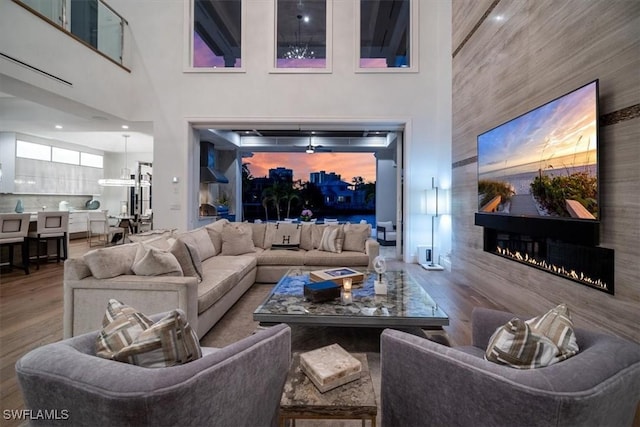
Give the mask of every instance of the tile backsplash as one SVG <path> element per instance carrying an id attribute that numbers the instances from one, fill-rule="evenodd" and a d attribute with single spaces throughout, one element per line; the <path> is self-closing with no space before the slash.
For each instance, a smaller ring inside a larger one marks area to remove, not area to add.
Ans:
<path id="1" fill-rule="evenodd" d="M 54 211 L 58 210 L 60 201 L 67 201 L 70 209 L 85 209 L 86 202 L 92 200 L 94 196 L 88 195 L 39 195 L 17 194 L 0 194 L 0 213 L 10 213 L 14 212 L 17 203 L 20 198 L 23 202 L 24 212 L 34 212 L 41 211 L 44 205 L 47 211 Z"/>

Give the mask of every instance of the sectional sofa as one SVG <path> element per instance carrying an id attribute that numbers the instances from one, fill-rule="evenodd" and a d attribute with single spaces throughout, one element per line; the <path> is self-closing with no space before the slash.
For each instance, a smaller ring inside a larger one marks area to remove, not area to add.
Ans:
<path id="1" fill-rule="evenodd" d="M 221 220 L 204 227 L 177 234 L 164 231 L 153 231 L 140 236 L 130 236 L 136 242 L 93 250 L 81 257 L 66 259 L 64 268 L 64 337 L 68 338 L 100 328 L 108 300 L 114 298 L 147 313 L 163 312 L 176 308 L 182 309 L 199 338 L 205 335 L 234 303 L 255 283 L 275 283 L 292 267 L 316 269 L 344 266 L 366 269 L 371 267 L 374 259 L 379 253 L 379 244 L 372 238 L 370 224 L 319 225 L 310 223 L 293 224 L 289 223 L 237 223 Z"/>

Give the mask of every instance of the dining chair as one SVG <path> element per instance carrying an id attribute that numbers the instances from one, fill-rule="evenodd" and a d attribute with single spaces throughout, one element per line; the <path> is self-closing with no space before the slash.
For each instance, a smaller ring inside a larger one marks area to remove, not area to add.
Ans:
<path id="1" fill-rule="evenodd" d="M 35 231 L 30 231 L 27 235 L 27 241 L 36 241 L 36 269 L 39 269 L 41 258 L 45 257 L 49 260 L 48 244 L 50 240 L 56 241 L 56 260 L 59 264 L 60 259 L 66 260 L 68 256 L 68 235 L 69 211 L 60 211 L 46 212 L 42 211 L 37 213 L 37 225 Z M 45 250 L 44 255 L 41 251 L 44 244 Z"/>
<path id="2" fill-rule="evenodd" d="M 6 214 L 0 214 L 0 248 L 7 247 L 9 251 L 8 266 L 23 269 L 25 274 L 29 274 L 28 261 L 28 246 L 25 240 L 29 229 L 30 214 L 20 214 L 8 213 Z M 22 265 L 15 265 L 14 260 L 14 248 L 17 244 L 21 245 L 22 255 L 21 259 Z"/>
<path id="3" fill-rule="evenodd" d="M 106 246 L 113 234 L 117 232 L 123 232 L 120 228 L 110 226 L 108 220 L 108 213 L 107 209 L 102 211 L 94 211 L 88 212 L 87 219 L 87 241 L 90 247 L 94 246 L 94 244 Z M 93 238 L 97 236 L 97 241 Z"/>

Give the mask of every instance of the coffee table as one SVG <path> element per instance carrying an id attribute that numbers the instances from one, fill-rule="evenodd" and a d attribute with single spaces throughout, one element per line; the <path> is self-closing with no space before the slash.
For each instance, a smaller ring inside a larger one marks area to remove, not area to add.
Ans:
<path id="1" fill-rule="evenodd" d="M 280 323 L 307 325 L 394 328 L 398 329 L 407 328 L 434 329 L 439 330 L 450 323 L 448 316 L 407 271 L 391 271 L 384 273 L 387 284 L 387 295 L 375 295 L 374 288 L 375 273 L 365 273 L 364 282 L 358 287 L 354 286 L 350 296 L 352 301 L 347 300 L 343 290 L 341 299 L 316 304 L 306 300 L 303 295 L 303 284 L 310 283 L 309 270 L 293 267 L 275 286 L 263 304 L 257 307 L 253 314 L 253 319 L 264 326 Z"/>
<path id="2" fill-rule="evenodd" d="M 285 384 L 280 404 L 279 420 L 282 427 L 286 426 L 289 419 L 295 424 L 295 419 L 361 419 L 363 427 L 366 420 L 370 420 L 371 426 L 375 427 L 376 423 L 377 407 L 374 389 L 367 361 L 366 355 L 358 353 L 353 354 L 362 364 L 361 378 L 330 390 L 322 394 L 300 368 L 299 353 L 294 353 L 291 366 Z"/>

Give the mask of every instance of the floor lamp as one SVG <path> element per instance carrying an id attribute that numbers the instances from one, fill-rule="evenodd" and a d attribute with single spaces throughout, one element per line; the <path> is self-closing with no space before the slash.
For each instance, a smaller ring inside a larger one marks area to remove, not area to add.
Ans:
<path id="1" fill-rule="evenodd" d="M 435 178 L 432 176 L 432 185 L 431 189 L 426 190 L 426 214 L 431 216 L 431 251 L 430 262 L 422 264 L 420 264 L 425 270 L 440 271 L 445 268 L 435 262 L 434 238 L 435 234 L 435 218 L 448 213 L 448 191 L 438 188 L 435 184 Z"/>

